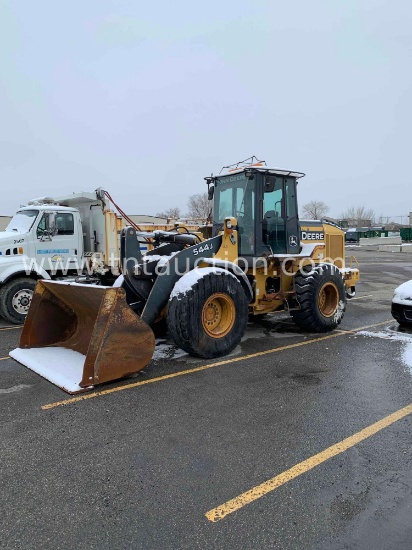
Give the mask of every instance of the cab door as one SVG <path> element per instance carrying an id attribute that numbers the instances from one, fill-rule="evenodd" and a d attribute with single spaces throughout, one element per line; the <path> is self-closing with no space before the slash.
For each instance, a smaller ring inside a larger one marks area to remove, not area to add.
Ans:
<path id="1" fill-rule="evenodd" d="M 45 212 L 39 221 L 36 231 L 37 242 L 36 245 L 36 259 L 43 267 L 47 271 L 54 273 L 62 271 L 65 275 L 69 270 L 75 270 L 80 265 L 81 257 L 81 250 L 79 250 L 78 226 L 78 217 L 77 212 Z M 54 223 L 50 222 L 53 218 Z"/>
<path id="2" fill-rule="evenodd" d="M 286 212 L 284 196 L 284 183 L 282 177 L 276 176 L 275 182 L 270 191 L 264 191 L 263 198 L 263 222 L 262 226 L 263 232 L 263 244 L 267 246 L 275 254 L 282 254 L 287 252 L 286 239 Z"/>
<path id="3" fill-rule="evenodd" d="M 300 240 L 299 223 L 297 211 L 296 192 L 296 179 L 293 177 L 287 177 L 278 174 L 266 176 L 262 184 L 263 191 L 262 202 L 263 207 L 262 232 L 262 246 L 275 254 L 298 254 L 300 249 Z"/>
<path id="4" fill-rule="evenodd" d="M 296 178 L 292 177 L 285 177 L 284 181 L 286 224 L 286 245 L 288 254 L 298 254 L 300 251 L 300 231 L 298 214 L 297 203 L 297 196 L 296 187 L 297 185 Z"/>

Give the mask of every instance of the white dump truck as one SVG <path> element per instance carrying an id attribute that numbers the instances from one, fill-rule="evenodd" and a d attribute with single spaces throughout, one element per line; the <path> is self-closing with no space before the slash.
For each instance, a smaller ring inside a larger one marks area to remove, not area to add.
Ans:
<path id="1" fill-rule="evenodd" d="M 0 315 L 6 320 L 14 324 L 20 324 L 24 322 L 37 279 L 61 279 L 86 275 L 94 280 L 99 279 L 105 284 L 110 284 L 119 274 L 119 243 L 121 230 L 126 224 L 123 218 L 111 210 L 103 189 L 98 189 L 93 192 L 83 192 L 56 198 L 45 197 L 32 200 L 25 206 L 20 208 L 12 218 L 5 231 L 0 232 Z"/>

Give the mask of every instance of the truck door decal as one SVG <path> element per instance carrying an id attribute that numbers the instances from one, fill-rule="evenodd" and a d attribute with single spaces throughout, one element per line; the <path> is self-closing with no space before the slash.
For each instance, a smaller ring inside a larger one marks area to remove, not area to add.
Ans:
<path id="1" fill-rule="evenodd" d="M 65 254 L 69 253 L 69 249 L 38 249 L 37 252 L 39 254 Z"/>

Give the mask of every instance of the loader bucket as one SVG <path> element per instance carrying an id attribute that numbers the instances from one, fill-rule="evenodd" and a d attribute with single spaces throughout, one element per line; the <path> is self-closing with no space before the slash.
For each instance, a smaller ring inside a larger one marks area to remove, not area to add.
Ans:
<path id="1" fill-rule="evenodd" d="M 155 349 L 155 338 L 151 328 L 130 309 L 126 301 L 124 289 L 81 284 L 45 281 L 41 280 L 37 284 L 21 336 L 19 347 L 11 352 L 10 356 L 68 392 L 72 394 L 91 389 L 95 385 L 114 380 L 139 371 L 149 363 Z"/>

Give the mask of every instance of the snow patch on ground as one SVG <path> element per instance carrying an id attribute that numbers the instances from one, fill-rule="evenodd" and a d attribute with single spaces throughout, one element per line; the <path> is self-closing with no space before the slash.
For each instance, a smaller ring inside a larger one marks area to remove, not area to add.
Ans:
<path id="1" fill-rule="evenodd" d="M 156 340 L 156 345 L 152 360 L 167 359 L 176 359 L 188 355 L 188 354 L 181 349 L 176 346 L 177 345 L 167 343 L 163 340 Z"/>
<path id="2" fill-rule="evenodd" d="M 364 336 L 379 338 L 389 340 L 402 342 L 406 344 L 403 351 L 402 360 L 405 365 L 408 369 L 412 375 L 412 334 L 410 335 L 404 333 L 388 332 L 381 331 L 379 332 L 361 331 L 356 334 Z"/>
<path id="3" fill-rule="evenodd" d="M 405 334 L 403 333 L 391 332 L 379 331 L 381 332 L 365 331 L 356 332 L 358 336 L 359 335 L 384 339 L 398 341 L 407 342 L 412 344 L 412 335 Z"/>
<path id="4" fill-rule="evenodd" d="M 14 386 L 7 388 L 0 388 L 0 394 L 7 394 L 12 393 L 26 389 L 31 387 L 31 385 L 21 384 L 19 385 Z"/>
<path id="5" fill-rule="evenodd" d="M 405 347 L 403 354 L 403 361 L 410 371 L 412 374 L 412 343 L 411 343 Z"/>

